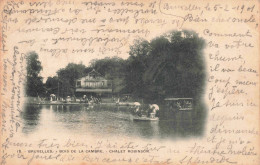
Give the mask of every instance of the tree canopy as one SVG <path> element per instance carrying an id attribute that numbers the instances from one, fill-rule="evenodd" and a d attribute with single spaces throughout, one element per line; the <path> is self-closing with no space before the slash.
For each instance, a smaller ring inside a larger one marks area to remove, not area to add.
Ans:
<path id="1" fill-rule="evenodd" d="M 77 79 L 82 77 L 85 76 L 86 72 L 90 71 L 90 68 L 89 68 L 82 64 L 79 64 L 69 63 L 66 67 L 61 69 L 57 71 L 59 86 L 60 84 L 58 91 L 59 89 L 59 93 L 58 95 L 62 97 L 71 96 L 69 95 L 74 95 L 75 88 L 75 84 Z"/>
<path id="2" fill-rule="evenodd" d="M 26 79 L 27 77 L 26 86 L 26 95 L 28 96 L 35 97 L 43 95 L 45 91 L 44 90 L 44 86 L 42 80 L 43 78 L 40 76 L 39 75 L 42 69 L 41 63 L 39 60 L 38 54 L 35 52 L 29 52 L 27 55 L 26 64 L 27 62 L 27 66 L 26 68 L 27 72 Z"/>
<path id="3" fill-rule="evenodd" d="M 198 34 L 192 31 L 171 31 L 173 32 L 166 33 L 149 41 L 140 38 L 134 41 L 133 45 L 130 46 L 129 57 L 128 59 L 124 60 L 118 57 L 108 57 L 101 59 L 92 60 L 89 67 L 82 64 L 77 64 L 71 63 L 57 72 L 58 77 L 48 78 L 45 86 L 50 90 L 57 89 L 58 84 L 60 84 L 59 90 L 62 97 L 74 94 L 76 78 L 77 79 L 84 76 L 93 69 L 94 69 L 107 79 L 113 81 L 113 91 L 117 93 L 125 93 L 132 94 L 134 97 L 143 99 L 148 101 L 159 102 L 168 97 L 190 97 L 195 99 L 199 99 L 204 85 L 205 71 L 202 51 L 205 45 L 204 40 L 198 36 Z"/>
<path id="4" fill-rule="evenodd" d="M 174 32 L 167 33 L 154 39 L 149 42 L 143 39 L 137 39 L 130 48 L 130 56 L 127 60 L 127 71 L 126 76 L 128 92 L 133 93 L 136 97 L 140 97 L 149 100 L 159 101 L 167 97 L 191 97 L 196 99 L 201 92 L 204 82 L 205 74 L 203 56 L 202 52 L 205 44 L 204 40 L 198 36 L 195 32 L 187 31 L 172 31 Z"/>

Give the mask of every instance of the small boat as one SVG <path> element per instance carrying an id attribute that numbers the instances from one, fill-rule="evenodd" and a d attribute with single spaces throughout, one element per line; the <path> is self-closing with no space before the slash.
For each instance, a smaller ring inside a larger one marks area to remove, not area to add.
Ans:
<path id="1" fill-rule="evenodd" d="M 144 116 L 140 117 L 135 117 L 134 116 L 133 121 L 157 121 L 160 119 L 158 117 L 152 118 Z"/>

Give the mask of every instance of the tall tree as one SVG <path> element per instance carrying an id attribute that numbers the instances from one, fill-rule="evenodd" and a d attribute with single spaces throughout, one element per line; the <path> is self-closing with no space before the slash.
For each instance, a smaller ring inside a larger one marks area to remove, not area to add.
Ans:
<path id="1" fill-rule="evenodd" d="M 139 40 L 135 40 L 133 45 L 131 46 L 130 47 L 129 58 L 127 59 L 126 70 L 125 82 L 126 84 L 126 90 L 128 93 L 132 93 L 135 97 L 138 97 L 143 98 L 145 93 L 146 88 L 143 80 L 143 76 L 148 66 L 149 54 L 151 50 L 151 46 L 149 42 L 143 39 L 137 39 Z"/>
<path id="2" fill-rule="evenodd" d="M 97 60 L 93 60 L 91 63 L 91 67 L 93 68 L 103 76 L 107 79 L 112 81 L 113 87 L 113 92 L 120 93 L 118 92 L 123 92 L 123 90 L 125 86 L 124 80 L 125 70 L 125 65 L 126 61 L 121 58 L 117 57 L 105 57 L 107 58 Z"/>
<path id="3" fill-rule="evenodd" d="M 143 40 L 136 41 L 130 48 L 130 56 L 128 59 L 128 73 L 126 77 L 128 87 L 132 93 L 139 97 L 141 97 L 151 101 L 159 101 L 167 97 L 191 97 L 195 99 L 200 97 L 201 92 L 204 85 L 205 71 L 202 51 L 205 44 L 204 40 L 198 36 L 195 32 L 189 31 L 172 31 L 174 32 L 167 33 L 154 39 L 150 42 Z"/>
<path id="4" fill-rule="evenodd" d="M 35 97 L 40 96 L 42 96 L 44 93 L 44 86 L 42 80 L 44 79 L 39 75 L 42 69 L 41 62 L 39 61 L 39 57 L 37 53 L 35 52 L 29 52 L 27 55 L 27 65 L 26 70 L 27 68 L 27 74 L 26 79 L 27 77 L 26 86 L 26 92 L 27 96 Z"/>
<path id="5" fill-rule="evenodd" d="M 86 65 L 80 64 L 69 63 L 66 67 L 59 70 L 58 69 L 57 75 L 58 73 L 58 81 L 60 82 L 60 86 L 59 91 L 60 92 L 59 96 L 64 97 L 72 95 L 74 95 L 75 88 L 75 84 L 77 79 L 82 77 L 85 76 L 86 72 L 86 70 L 90 70 L 85 66 Z"/>
<path id="6" fill-rule="evenodd" d="M 47 92 L 48 95 L 52 94 L 56 94 L 58 97 L 59 93 L 59 82 L 60 84 L 58 77 L 56 76 L 52 77 L 48 77 L 46 82 L 45 85 Z"/>

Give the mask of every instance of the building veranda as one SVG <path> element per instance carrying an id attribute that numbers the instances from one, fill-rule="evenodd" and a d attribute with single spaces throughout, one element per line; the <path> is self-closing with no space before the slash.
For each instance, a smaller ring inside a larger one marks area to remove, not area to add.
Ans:
<path id="1" fill-rule="evenodd" d="M 76 80 L 76 82 L 75 93 L 76 97 L 81 97 L 85 95 L 88 97 L 92 96 L 105 97 L 111 96 L 113 92 L 112 87 L 112 81 L 110 80 L 105 79 L 102 75 L 93 69 L 91 72 L 87 73 L 87 75 Z"/>

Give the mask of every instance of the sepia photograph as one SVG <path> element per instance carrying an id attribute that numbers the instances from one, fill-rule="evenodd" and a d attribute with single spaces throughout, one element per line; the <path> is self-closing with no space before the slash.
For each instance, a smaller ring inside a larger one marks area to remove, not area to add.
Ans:
<path id="1" fill-rule="evenodd" d="M 161 139 L 168 138 L 173 139 L 177 137 L 181 137 L 186 138 L 196 136 L 203 136 L 206 115 L 205 106 L 202 99 L 205 83 L 205 64 L 203 53 L 205 42 L 196 32 L 186 30 L 184 31 L 172 31 L 158 36 L 150 41 L 140 38 L 136 39 L 130 47 L 128 58 L 124 59 L 116 56 L 99 59 L 93 59 L 87 67 L 83 62 L 77 63 L 69 62 L 67 66 L 58 70 L 55 76 L 46 78 L 41 77 L 40 73 L 43 68 L 37 51 L 31 51 L 26 54 L 27 72 L 25 83 L 26 89 L 26 104 L 20 115 L 20 119 L 25 123 L 21 131 L 29 137 L 32 133 L 43 132 L 47 133 L 45 129 L 51 128 L 60 131 L 64 131 L 79 135 L 112 136 L 125 135 L 123 136 L 146 138 L 150 139 L 157 138 Z"/>
<path id="2" fill-rule="evenodd" d="M 260 129 L 259 92 L 259 0 L 220 0 L 216 1 L 204 0 L 53 0 L 0 0 L 0 144 L 0 165 L 148 165 L 231 165 L 260 165 L 259 133 Z"/>

